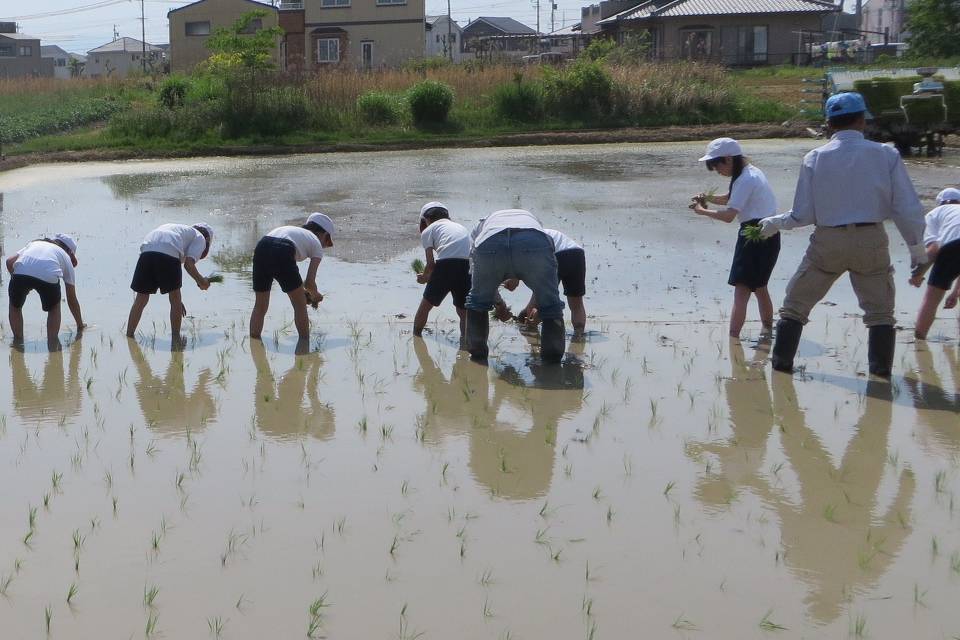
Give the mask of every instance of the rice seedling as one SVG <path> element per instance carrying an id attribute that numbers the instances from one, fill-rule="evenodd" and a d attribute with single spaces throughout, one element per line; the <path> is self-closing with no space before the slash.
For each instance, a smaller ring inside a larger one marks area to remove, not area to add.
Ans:
<path id="1" fill-rule="evenodd" d="M 49 510 L 49 505 L 51 496 L 50 493 L 45 493 L 42 499 L 42 503 L 45 510 Z"/>
<path id="2" fill-rule="evenodd" d="M 30 543 L 34 535 L 34 530 L 29 530 L 22 540 L 22 542 L 28 549 L 32 549 Z"/>
<path id="3" fill-rule="evenodd" d="M 63 476 L 63 474 L 58 472 L 54 470 L 52 473 L 51 484 L 52 482 L 52 488 L 54 492 L 58 492 L 60 490 Z"/>
<path id="4" fill-rule="evenodd" d="M 34 530 L 36 525 L 37 508 L 29 505 L 28 514 L 28 525 L 30 530 Z"/>
<path id="5" fill-rule="evenodd" d="M 669 481 L 666 485 L 663 494 L 665 497 L 669 498 L 671 492 L 674 488 L 676 484 L 674 481 Z"/>
<path id="6" fill-rule="evenodd" d="M 697 631 L 698 627 L 690 620 L 684 617 L 684 613 L 682 611 L 674 620 L 671 626 L 673 629 L 685 631 Z"/>
<path id="7" fill-rule="evenodd" d="M 51 605 L 46 605 L 44 609 L 44 621 L 46 633 L 49 637 L 50 636 L 53 615 L 53 611 Z"/>
<path id="8" fill-rule="evenodd" d="M 602 500 L 603 494 L 601 489 L 598 485 L 594 490 L 592 494 L 592 498 L 596 501 Z"/>
<path id="9" fill-rule="evenodd" d="M 160 589 L 156 584 L 149 587 L 145 586 L 144 585 L 143 602 L 144 607 L 149 608 L 153 608 Z"/>
<path id="10" fill-rule="evenodd" d="M 596 621 L 591 620 L 588 627 L 586 636 L 586 640 L 595 640 L 598 629 Z"/>
<path id="11" fill-rule="evenodd" d="M 71 583 L 66 597 L 66 601 L 69 606 L 77 595 L 78 593 L 78 588 L 76 583 Z"/>
<path id="12" fill-rule="evenodd" d="M 610 504 L 608 506 L 606 514 L 606 521 L 608 525 L 611 524 L 615 514 L 615 512 Z"/>
<path id="13" fill-rule="evenodd" d="M 866 637 L 866 630 L 867 622 L 865 616 L 859 613 L 853 621 L 851 632 L 854 637 L 859 638 Z"/>
<path id="14" fill-rule="evenodd" d="M 761 620 L 758 625 L 763 631 L 783 631 L 788 630 L 788 628 L 773 621 L 771 618 L 773 611 L 772 609 L 767 611 Z"/>
<path id="15" fill-rule="evenodd" d="M 116 517 L 118 510 L 118 499 L 115 495 L 111 498 L 112 506 L 112 512 L 115 517 Z"/>
<path id="16" fill-rule="evenodd" d="M 482 610 L 482 614 L 484 619 L 489 619 L 494 617 L 494 613 L 489 603 L 489 598 L 485 597 Z"/>
<path id="17" fill-rule="evenodd" d="M 157 634 L 158 622 L 158 614 L 152 611 L 148 613 L 148 617 L 145 626 L 145 637 L 149 639 L 153 637 Z"/>
<path id="18" fill-rule="evenodd" d="M 955 573 L 960 574 L 960 552 L 955 552 L 951 554 L 950 560 L 950 564 L 951 570 Z"/>
<path id="19" fill-rule="evenodd" d="M 832 523 L 837 523 L 836 514 L 836 505 L 832 504 L 827 504 L 823 510 L 823 515 L 826 520 Z"/>
<path id="20" fill-rule="evenodd" d="M 914 605 L 924 607 L 926 606 L 924 599 L 928 591 L 926 590 L 921 591 L 918 584 L 915 582 L 913 591 L 914 599 Z"/>
<path id="21" fill-rule="evenodd" d="M 945 470 L 941 470 L 936 472 L 934 480 L 934 487 L 937 494 L 945 493 L 946 484 L 947 480 L 947 474 Z"/>
<path id="22" fill-rule="evenodd" d="M 85 541 L 85 536 L 80 535 L 79 529 L 75 529 L 72 534 L 73 547 L 75 555 L 79 553 Z"/>
<path id="23" fill-rule="evenodd" d="M 223 275 L 218 273 L 214 273 L 207 277 L 208 282 L 214 284 L 223 283 L 225 279 Z"/>
<path id="24" fill-rule="evenodd" d="M 424 271 L 426 266 L 423 260 L 419 258 L 415 258 L 411 263 L 411 267 L 416 275 L 421 275 Z"/>
<path id="25" fill-rule="evenodd" d="M 939 554 L 939 543 L 937 537 L 933 536 L 931 539 L 931 555 L 936 558 Z"/>
<path id="26" fill-rule="evenodd" d="M 211 634 L 216 638 L 220 638 L 228 620 L 224 620 L 220 615 L 212 618 L 207 619 L 208 628 Z"/>
<path id="27" fill-rule="evenodd" d="M 0 579 L 0 596 L 7 597 L 8 591 L 11 584 L 15 576 L 11 574 L 5 574 Z"/>
<path id="28" fill-rule="evenodd" d="M 489 587 L 494 584 L 493 573 L 492 569 L 487 568 L 478 576 L 477 583 L 484 587 Z"/>

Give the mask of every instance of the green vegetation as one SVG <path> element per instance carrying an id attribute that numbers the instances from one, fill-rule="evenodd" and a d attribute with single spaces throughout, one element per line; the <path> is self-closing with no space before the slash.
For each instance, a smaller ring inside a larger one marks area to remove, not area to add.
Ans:
<path id="1" fill-rule="evenodd" d="M 910 34 L 908 41 L 913 55 L 943 57 L 960 56 L 960 4 L 955 0 L 911 0 L 906 29 Z"/>

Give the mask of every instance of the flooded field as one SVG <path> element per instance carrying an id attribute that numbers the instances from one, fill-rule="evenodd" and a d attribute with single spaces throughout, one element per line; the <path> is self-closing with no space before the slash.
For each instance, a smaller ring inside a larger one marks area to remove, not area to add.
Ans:
<path id="1" fill-rule="evenodd" d="M 0 393 L 0 638 L 113 638 L 614 639 L 644 637 L 765 638 L 951 638 L 960 636 L 960 417 L 958 323 L 953 311 L 938 320 L 926 344 L 902 330 L 891 384 L 866 379 L 866 338 L 848 282 L 839 283 L 814 314 L 798 355 L 803 373 L 772 376 L 757 322 L 748 323 L 742 343 L 725 336 L 731 292 L 725 284 L 736 228 L 695 217 L 685 206 L 689 194 L 725 185 L 696 165 L 702 144 L 680 144 L 421 152 L 37 167 L 0 175 L 0 235 L 6 255 L 42 233 L 71 232 L 79 239 L 78 294 L 92 328 L 79 337 L 64 329 L 62 352 L 48 352 L 36 297 L 25 308 L 27 345 L 13 350 L 5 320 L 0 325 L 0 359 L 9 363 Z M 420 204 L 433 198 L 449 203 L 454 217 L 468 223 L 497 208 L 524 206 L 585 244 L 588 266 L 588 339 L 572 345 L 563 366 L 541 366 L 535 340 L 511 325 L 493 324 L 490 367 L 474 364 L 459 351 L 452 307 L 435 312 L 425 340 L 409 333 L 420 292 L 408 264 L 419 254 L 415 224 Z M 341 230 L 317 280 L 326 302 L 314 313 L 311 354 L 297 356 L 290 307 L 276 290 L 263 344 L 244 337 L 251 304 L 249 254 L 263 232 L 317 209 L 330 213 Z M 122 336 L 141 236 L 161 222 L 201 220 L 217 227 L 217 244 L 200 271 L 225 273 L 227 280 L 204 293 L 185 283 L 187 348 L 171 350 L 165 301 L 153 300 L 133 341 Z M 747 143 L 786 210 L 807 141 Z M 959 174 L 960 157 L 909 166 L 925 202 Z M 920 294 L 907 286 L 907 250 L 893 231 L 900 325 L 910 329 Z M 771 288 L 776 304 L 806 245 L 806 231 L 788 232 Z"/>

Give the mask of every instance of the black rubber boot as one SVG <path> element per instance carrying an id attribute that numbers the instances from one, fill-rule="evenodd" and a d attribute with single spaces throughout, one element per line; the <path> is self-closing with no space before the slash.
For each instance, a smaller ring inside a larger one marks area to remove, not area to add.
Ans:
<path id="1" fill-rule="evenodd" d="M 872 375 L 885 378 L 890 378 L 896 342 L 896 329 L 891 325 L 871 326 L 869 330 L 868 354 L 869 370 Z"/>
<path id="2" fill-rule="evenodd" d="M 483 361 L 487 360 L 489 351 L 488 343 L 489 325 L 489 317 L 487 313 L 482 311 L 468 310 L 466 312 L 466 336 L 467 348 L 472 358 L 470 359 Z"/>
<path id="3" fill-rule="evenodd" d="M 562 361 L 565 351 L 565 325 L 563 319 L 543 319 L 541 329 L 541 357 L 544 362 L 557 363 Z"/>
<path id="4" fill-rule="evenodd" d="M 774 370 L 789 373 L 793 373 L 794 358 L 798 349 L 803 327 L 802 323 L 789 319 L 780 319 L 777 324 L 775 340 L 771 357 L 772 366 Z"/>

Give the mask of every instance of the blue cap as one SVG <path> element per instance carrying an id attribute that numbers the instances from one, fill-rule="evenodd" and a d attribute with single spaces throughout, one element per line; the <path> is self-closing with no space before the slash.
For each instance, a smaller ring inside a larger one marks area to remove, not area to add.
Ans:
<path id="1" fill-rule="evenodd" d="M 865 102 L 861 94 L 856 92 L 845 92 L 833 95 L 827 101 L 825 107 L 825 114 L 827 118 L 845 115 L 866 112 L 866 107 Z"/>

